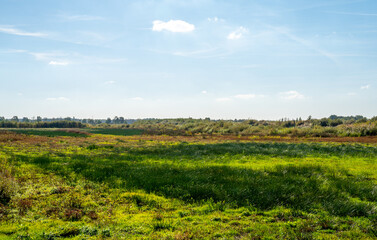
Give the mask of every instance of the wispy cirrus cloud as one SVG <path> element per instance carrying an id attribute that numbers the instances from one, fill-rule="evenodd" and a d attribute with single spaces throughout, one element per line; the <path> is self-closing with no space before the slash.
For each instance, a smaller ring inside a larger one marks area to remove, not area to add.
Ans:
<path id="1" fill-rule="evenodd" d="M 331 11 L 327 11 L 327 13 L 336 14 L 343 15 L 347 15 L 362 16 L 377 16 L 377 13 L 370 13 L 354 12 L 343 12 Z"/>
<path id="2" fill-rule="evenodd" d="M 38 37 L 46 37 L 47 35 L 47 34 L 39 32 L 30 32 L 18 29 L 12 26 L 1 26 L 0 24 L 0 32 L 3 33 L 8 34 L 21 36 Z"/>
<path id="3" fill-rule="evenodd" d="M 106 81 L 105 84 L 108 85 L 112 85 L 116 83 L 116 81 L 110 80 L 111 81 Z"/>
<path id="4" fill-rule="evenodd" d="M 249 30 L 244 27 L 240 26 L 242 27 L 239 27 L 234 31 L 228 34 L 227 39 L 231 40 L 235 40 L 239 39 L 245 34 L 249 32 Z"/>
<path id="5" fill-rule="evenodd" d="M 213 18 L 209 17 L 207 19 L 208 22 L 216 22 L 214 23 L 219 22 L 225 22 L 225 20 L 217 17 L 211 17 Z"/>
<path id="6" fill-rule="evenodd" d="M 295 42 L 308 48 L 329 59 L 333 62 L 337 64 L 338 62 L 337 55 L 336 55 L 325 50 L 317 46 L 311 42 L 305 39 L 299 37 L 292 33 L 293 32 L 289 29 L 284 27 L 274 27 L 270 26 L 268 27 L 277 33 L 282 35 Z"/>
<path id="7" fill-rule="evenodd" d="M 370 87 L 369 83 L 368 85 L 361 86 L 360 89 L 363 90 L 368 90 Z"/>
<path id="8" fill-rule="evenodd" d="M 155 31 L 160 32 L 165 30 L 166 31 L 174 32 L 179 33 L 184 33 L 191 32 L 195 30 L 195 26 L 194 25 L 189 23 L 182 20 L 171 20 L 166 22 L 159 20 L 155 20 L 154 22 L 153 20 L 153 25 L 152 30 Z"/>
<path id="9" fill-rule="evenodd" d="M 81 55 L 81 54 L 74 52 L 59 52 L 61 51 L 53 52 L 32 52 L 24 50 L 20 50 L 18 51 L 14 51 L 11 53 L 28 54 L 32 56 L 36 59 L 35 60 L 47 63 L 48 65 L 59 66 L 65 66 L 75 64 L 100 64 L 119 63 L 124 62 L 128 59 L 122 58 L 111 58 L 92 56 Z"/>
<path id="10" fill-rule="evenodd" d="M 288 91 L 279 93 L 280 98 L 283 99 L 287 100 L 300 99 L 304 99 L 305 97 L 305 96 L 297 91 L 291 90 L 292 91 Z"/>
<path id="11" fill-rule="evenodd" d="M 218 98 L 215 100 L 219 102 L 224 102 L 236 100 L 249 100 L 258 98 L 262 98 L 266 96 L 265 95 L 259 94 L 254 94 L 251 93 L 247 94 L 238 94 L 230 97 L 226 97 Z"/>
<path id="12" fill-rule="evenodd" d="M 47 64 L 52 65 L 65 66 L 69 64 L 69 62 L 59 61 L 51 61 Z"/>
<path id="13" fill-rule="evenodd" d="M 105 18 L 100 16 L 84 15 L 59 15 L 60 18 L 65 21 L 93 21 L 104 20 Z"/>

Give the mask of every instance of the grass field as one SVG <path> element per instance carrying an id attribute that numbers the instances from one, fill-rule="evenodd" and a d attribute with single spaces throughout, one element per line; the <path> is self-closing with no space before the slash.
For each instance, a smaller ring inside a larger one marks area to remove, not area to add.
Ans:
<path id="1" fill-rule="evenodd" d="M 84 239 L 377 239 L 377 145 L 372 143 L 290 142 L 208 139 L 192 137 L 183 138 L 136 136 L 92 135 L 85 138 L 70 137 L 20 136 L 16 134 L 2 134 L 0 140 L 0 239 L 57 239 L 61 238 Z"/>

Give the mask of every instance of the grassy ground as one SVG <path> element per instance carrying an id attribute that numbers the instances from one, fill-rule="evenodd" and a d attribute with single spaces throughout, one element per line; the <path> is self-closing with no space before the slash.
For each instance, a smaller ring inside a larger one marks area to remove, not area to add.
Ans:
<path id="1" fill-rule="evenodd" d="M 377 233 L 377 146 L 373 144 L 347 143 L 315 143 L 259 142 L 190 138 L 180 139 L 131 136 L 93 135 L 86 138 L 29 136 L 20 137 L 9 134 L 0 138 L 0 239 L 54 239 L 61 238 L 86 239 L 285 239 L 377 239 Z"/>

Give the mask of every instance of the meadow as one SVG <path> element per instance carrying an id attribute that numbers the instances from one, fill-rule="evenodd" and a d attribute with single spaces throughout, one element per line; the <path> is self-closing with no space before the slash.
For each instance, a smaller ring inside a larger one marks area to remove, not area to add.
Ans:
<path id="1" fill-rule="evenodd" d="M 287 139 L 279 142 L 277 138 L 263 139 L 256 138 L 244 139 L 231 139 L 212 136 L 152 136 L 144 135 L 124 136 L 98 130 L 82 137 L 72 136 L 54 136 L 0 132 L 0 239 L 223 239 L 377 239 L 377 142 L 374 138 L 367 143 L 349 142 L 319 142 Z"/>

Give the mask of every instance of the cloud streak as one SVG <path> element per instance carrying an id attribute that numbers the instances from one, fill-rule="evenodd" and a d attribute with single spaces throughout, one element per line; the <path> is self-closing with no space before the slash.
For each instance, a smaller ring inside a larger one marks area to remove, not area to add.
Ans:
<path id="1" fill-rule="evenodd" d="M 284 36 L 285 36 L 291 40 L 308 48 L 329 59 L 333 62 L 337 64 L 338 62 L 336 55 L 326 51 L 318 47 L 317 47 L 310 42 L 295 35 L 290 32 L 289 29 L 284 28 L 280 27 L 269 27 L 271 28 L 278 33 L 283 35 Z"/>
<path id="2" fill-rule="evenodd" d="M 104 20 L 104 18 L 99 16 L 83 15 L 60 15 L 61 18 L 66 21 L 93 21 Z"/>
<path id="3" fill-rule="evenodd" d="M 305 97 L 305 96 L 298 92 L 293 90 L 285 92 L 283 92 L 279 93 L 281 99 L 289 100 L 298 99 L 304 99 Z"/>
<path id="4" fill-rule="evenodd" d="M 69 64 L 68 62 L 58 61 L 50 61 L 49 64 L 50 65 L 65 66 Z"/>
<path id="5" fill-rule="evenodd" d="M 346 15 L 361 16 L 377 16 L 377 14 L 375 13 L 368 13 L 352 12 L 340 12 L 328 11 L 327 13 L 337 14 L 342 15 Z"/>
<path id="6" fill-rule="evenodd" d="M 248 33 L 248 29 L 245 28 L 241 26 L 241 27 L 238 28 L 234 31 L 228 34 L 227 39 L 232 40 L 236 40 L 241 38 L 244 34 Z"/>
<path id="7" fill-rule="evenodd" d="M 48 35 L 43 33 L 37 32 L 29 32 L 18 29 L 11 26 L 0 26 L 0 32 L 7 34 L 21 36 L 38 37 L 44 37 Z"/>

